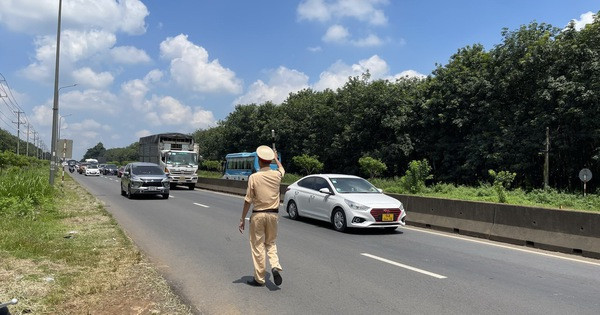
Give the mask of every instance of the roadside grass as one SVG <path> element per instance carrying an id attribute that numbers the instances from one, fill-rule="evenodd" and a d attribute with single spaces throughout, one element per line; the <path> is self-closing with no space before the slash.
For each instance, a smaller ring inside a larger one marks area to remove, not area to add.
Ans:
<path id="1" fill-rule="evenodd" d="M 579 210 L 596 212 L 600 212 L 600 195 L 596 194 L 589 194 L 586 196 L 573 194 L 559 191 L 552 189 L 545 190 L 541 189 L 537 189 L 530 191 L 525 191 L 521 189 L 506 190 L 506 203 L 509 204 L 569 210 Z M 491 202 L 495 203 L 499 202 L 498 195 L 493 186 L 487 183 L 483 183 L 476 187 L 471 187 L 442 183 L 438 183 L 425 187 L 425 190 L 415 195 L 451 199 L 487 202 Z M 400 177 L 394 178 L 377 178 L 369 179 L 375 186 L 382 189 L 387 193 L 411 194 L 400 186 Z M 285 184 L 291 184 L 304 176 L 291 173 L 286 173 L 282 181 Z M 222 174 L 219 172 L 199 171 L 199 177 L 221 178 Z"/>
<path id="2" fill-rule="evenodd" d="M 53 187 L 48 184 L 47 169 L 21 170 L 22 184 L 15 183 L 10 189 L 0 188 L 0 276 L 0 301 L 6 301 L 16 297 L 20 303 L 10 307 L 12 314 L 121 314 L 125 313 L 152 314 L 191 314 L 190 309 L 178 300 L 164 280 L 120 228 L 101 203 L 81 187 L 69 176 L 65 176 L 64 184 L 59 181 Z M 22 190 L 32 194 L 37 194 L 24 186 L 33 182 L 44 192 L 42 197 L 32 197 L 20 205 L 32 208 L 24 212 L 11 199 Z M 0 184 L 10 180 L 12 175 L 6 172 L 0 175 Z"/>

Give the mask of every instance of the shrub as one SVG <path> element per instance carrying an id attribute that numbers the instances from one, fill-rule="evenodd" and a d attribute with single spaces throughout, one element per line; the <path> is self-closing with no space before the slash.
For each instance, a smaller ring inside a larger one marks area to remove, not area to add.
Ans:
<path id="1" fill-rule="evenodd" d="M 414 194 L 424 191 L 425 187 L 425 181 L 434 177 L 430 174 L 431 168 L 426 160 L 424 159 L 420 161 L 414 160 L 409 163 L 408 168 L 404 176 L 400 180 L 400 185 L 407 191 Z"/>
<path id="2" fill-rule="evenodd" d="M 202 168 L 209 171 L 214 171 L 221 172 L 222 170 L 222 164 L 220 161 L 214 160 L 203 160 L 201 164 Z"/>
<path id="3" fill-rule="evenodd" d="M 319 161 L 317 156 L 312 156 L 305 154 L 298 156 L 294 156 L 291 161 L 298 167 L 302 169 L 306 175 L 312 174 L 321 171 L 324 167 L 323 163 Z"/>
<path id="4" fill-rule="evenodd" d="M 386 170 L 387 170 L 387 167 L 381 160 L 366 156 L 361 158 L 360 158 L 358 162 L 362 171 L 370 176 L 368 178 L 372 178 L 381 174 Z"/>
<path id="5" fill-rule="evenodd" d="M 510 186 L 516 176 L 516 173 L 511 173 L 507 171 L 503 171 L 497 172 L 490 169 L 488 172 L 493 179 L 493 186 L 498 196 L 498 202 L 502 203 L 506 203 L 507 199 L 506 198 L 506 191 Z"/>

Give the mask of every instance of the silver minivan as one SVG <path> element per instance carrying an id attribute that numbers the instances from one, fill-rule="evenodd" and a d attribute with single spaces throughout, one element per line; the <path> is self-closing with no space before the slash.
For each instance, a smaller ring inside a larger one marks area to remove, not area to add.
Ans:
<path id="1" fill-rule="evenodd" d="M 168 177 L 158 164 L 143 162 L 134 162 L 126 165 L 121 178 L 121 195 L 131 199 L 135 194 L 152 194 L 161 195 L 165 199 L 169 198 L 169 187 L 170 182 Z"/>

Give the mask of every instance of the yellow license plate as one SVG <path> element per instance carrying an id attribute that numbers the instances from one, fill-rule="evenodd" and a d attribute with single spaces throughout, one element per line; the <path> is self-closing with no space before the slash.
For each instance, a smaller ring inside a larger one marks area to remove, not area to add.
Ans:
<path id="1" fill-rule="evenodd" d="M 391 214 L 382 214 L 382 221 L 393 221 L 394 219 L 394 214 L 390 213 Z"/>

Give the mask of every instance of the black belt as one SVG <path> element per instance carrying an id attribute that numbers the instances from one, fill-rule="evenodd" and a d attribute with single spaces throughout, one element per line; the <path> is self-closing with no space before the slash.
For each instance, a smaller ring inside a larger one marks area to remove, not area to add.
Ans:
<path id="1" fill-rule="evenodd" d="M 278 209 L 266 209 L 264 210 L 253 210 L 252 213 L 259 213 L 263 212 L 268 213 L 277 213 L 279 212 Z"/>

